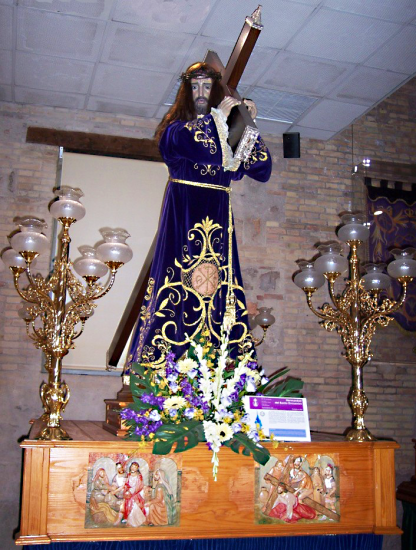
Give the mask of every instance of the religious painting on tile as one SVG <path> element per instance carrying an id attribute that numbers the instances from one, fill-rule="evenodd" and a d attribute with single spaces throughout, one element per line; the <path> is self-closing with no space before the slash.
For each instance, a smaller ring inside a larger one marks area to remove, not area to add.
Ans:
<path id="1" fill-rule="evenodd" d="M 340 521 L 339 462 L 337 454 L 322 455 L 312 454 L 301 456 L 281 453 L 273 455 L 265 465 L 256 467 L 255 494 L 255 523 L 260 524 L 310 523 L 335 522 Z"/>
<path id="2" fill-rule="evenodd" d="M 90 453 L 89 460 L 85 523 L 85 528 L 96 528 L 111 527 L 126 528 L 175 526 L 179 525 L 180 509 L 181 475 L 181 458 L 162 457 L 150 454 L 139 454 L 131 456 L 121 453 Z"/>

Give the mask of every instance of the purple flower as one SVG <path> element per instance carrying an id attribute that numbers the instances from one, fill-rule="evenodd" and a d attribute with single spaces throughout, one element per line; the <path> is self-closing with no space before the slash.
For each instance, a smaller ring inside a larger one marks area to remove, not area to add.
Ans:
<path id="1" fill-rule="evenodd" d="M 189 419 L 192 419 L 195 415 L 196 409 L 192 407 L 185 409 L 184 414 L 185 417 Z"/>
<path id="2" fill-rule="evenodd" d="M 172 418 L 173 417 L 177 416 L 178 411 L 176 410 L 178 409 L 172 408 L 169 410 L 169 414 Z"/>
<path id="3" fill-rule="evenodd" d="M 176 393 L 178 391 L 179 387 L 177 383 L 176 382 L 172 382 L 169 384 L 169 388 L 171 392 Z"/>

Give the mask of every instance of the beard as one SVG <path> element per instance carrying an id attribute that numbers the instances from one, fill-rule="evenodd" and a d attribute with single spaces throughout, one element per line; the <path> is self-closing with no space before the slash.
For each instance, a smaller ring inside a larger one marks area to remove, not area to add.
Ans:
<path id="1" fill-rule="evenodd" d="M 194 103 L 196 115 L 203 115 L 207 114 L 208 108 L 208 101 L 206 98 L 202 97 L 198 97 L 195 101 Z"/>

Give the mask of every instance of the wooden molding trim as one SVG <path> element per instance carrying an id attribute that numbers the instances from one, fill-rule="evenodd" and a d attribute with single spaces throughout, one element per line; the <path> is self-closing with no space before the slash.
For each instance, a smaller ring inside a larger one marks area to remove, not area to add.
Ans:
<path id="1" fill-rule="evenodd" d="M 133 138 L 118 136 L 72 131 L 60 130 L 51 128 L 35 127 L 30 126 L 27 130 L 26 139 L 26 143 L 34 143 L 62 147 L 68 152 L 84 154 L 116 157 L 159 162 L 163 162 L 156 141 L 152 139 Z"/>

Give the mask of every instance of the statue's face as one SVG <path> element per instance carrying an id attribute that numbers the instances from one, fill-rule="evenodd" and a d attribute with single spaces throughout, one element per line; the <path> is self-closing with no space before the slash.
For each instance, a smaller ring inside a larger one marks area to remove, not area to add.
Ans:
<path id="1" fill-rule="evenodd" d="M 137 463 L 132 463 L 130 469 L 130 471 L 134 473 L 138 471 L 138 467 Z"/>
<path id="2" fill-rule="evenodd" d="M 212 87 L 212 78 L 203 78 L 192 78 L 190 82 L 192 91 L 192 95 L 195 107 L 196 113 L 206 115 L 208 107 L 208 103 Z"/>

